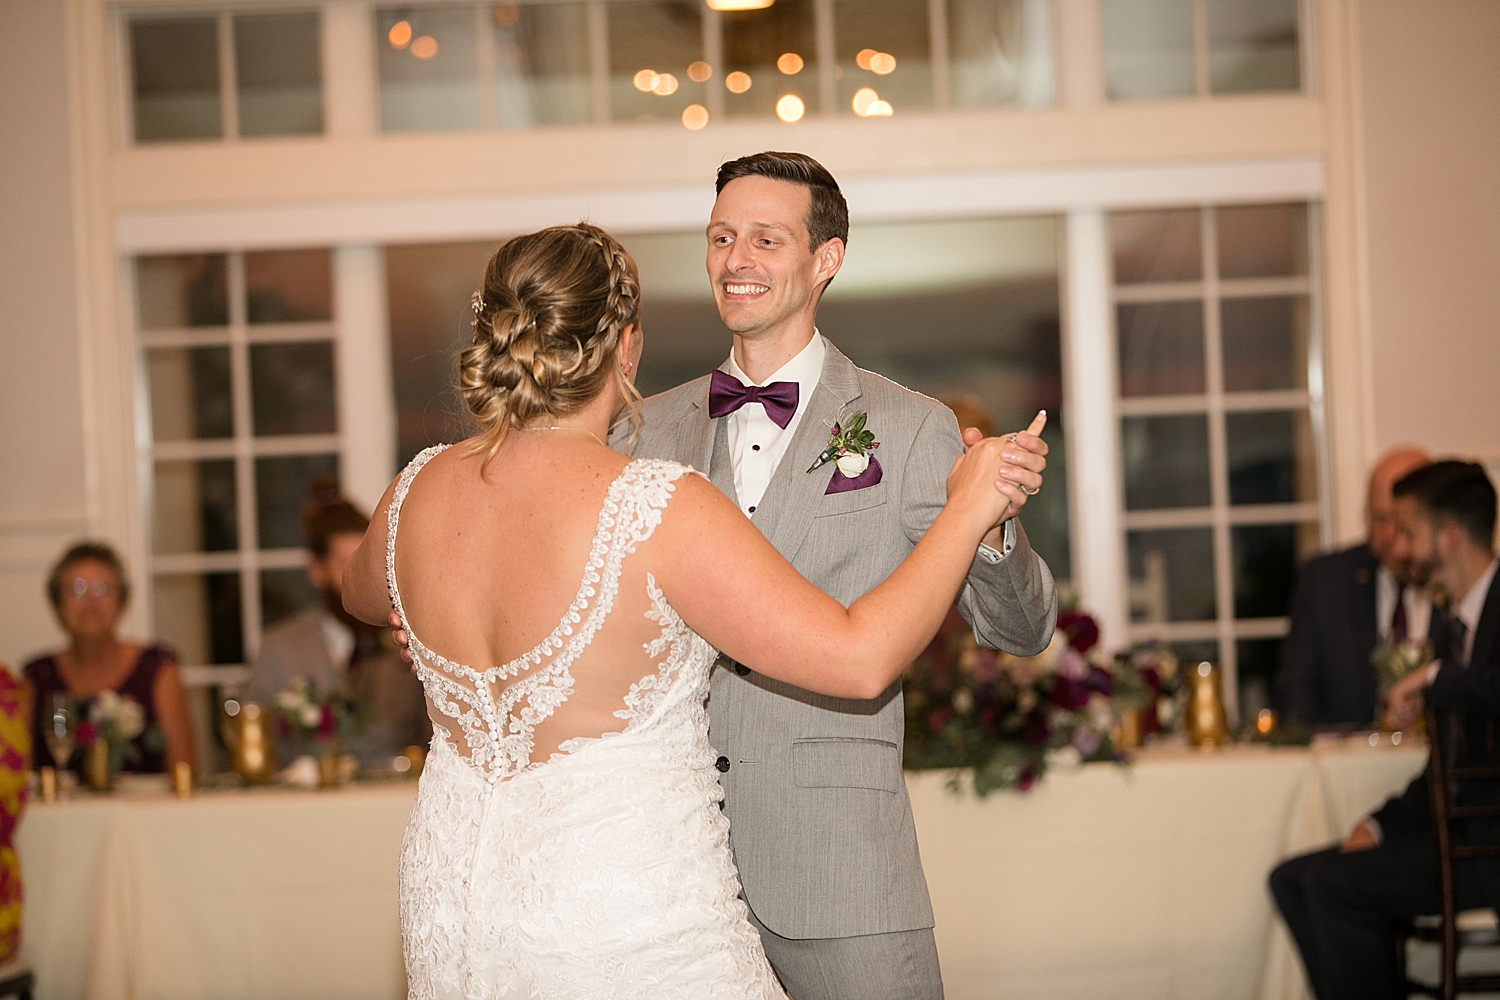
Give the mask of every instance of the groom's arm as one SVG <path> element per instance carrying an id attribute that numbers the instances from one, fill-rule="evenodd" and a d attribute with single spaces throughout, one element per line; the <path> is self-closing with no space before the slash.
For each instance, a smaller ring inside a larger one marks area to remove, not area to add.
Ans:
<path id="1" fill-rule="evenodd" d="M 983 646 L 1005 650 L 1016 655 L 1033 655 L 1045 648 L 1052 636 L 1057 614 L 1057 598 L 1051 573 L 1042 558 L 1033 550 L 1018 518 L 1012 518 L 1004 525 L 1004 552 L 984 547 L 978 551 L 958 600 L 960 614 L 972 627 L 977 641 Z M 929 411 L 915 435 L 902 478 L 901 515 L 904 530 L 914 545 L 921 538 L 946 503 L 946 475 L 964 448 L 955 417 L 945 407 Z"/>

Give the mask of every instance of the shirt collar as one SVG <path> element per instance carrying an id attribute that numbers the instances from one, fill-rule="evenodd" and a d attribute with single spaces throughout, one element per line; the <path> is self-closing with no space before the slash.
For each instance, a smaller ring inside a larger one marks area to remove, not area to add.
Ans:
<path id="1" fill-rule="evenodd" d="M 1476 631 L 1490 587 L 1500 564 L 1500 559 L 1492 559 L 1488 567 L 1463 598 L 1455 607 L 1454 615 L 1463 621 L 1471 636 Z"/>
<path id="2" fill-rule="evenodd" d="M 779 381 L 793 381 L 799 384 L 799 410 L 811 396 L 819 381 L 826 354 L 826 343 L 815 327 L 812 339 L 801 351 L 765 380 L 758 383 L 753 382 L 738 365 L 732 351 L 722 370 L 734 377 L 747 386 L 757 384 L 763 386 Z"/>

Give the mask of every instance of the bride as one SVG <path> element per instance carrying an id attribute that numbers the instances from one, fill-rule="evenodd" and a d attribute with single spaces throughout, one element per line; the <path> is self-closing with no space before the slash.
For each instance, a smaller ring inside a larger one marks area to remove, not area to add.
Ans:
<path id="1" fill-rule="evenodd" d="M 641 354 L 638 281 L 634 261 L 606 231 L 582 223 L 514 238 L 494 254 L 475 302 L 474 342 L 461 356 L 461 390 L 481 430 L 475 438 L 419 453 L 388 491 L 344 579 L 345 606 L 366 622 L 384 624 L 394 609 L 406 631 L 436 731 L 400 853 L 400 914 L 410 995 L 416 998 L 782 998 L 740 898 L 704 708 L 716 649 L 770 677 L 834 697 L 878 697 L 929 642 L 954 599 L 984 533 L 1003 518 L 1010 503 L 999 480 L 1001 441 L 983 440 L 956 463 L 948 479 L 948 506 L 889 580 L 846 609 L 803 579 L 734 505 L 705 479 L 675 462 L 628 460 L 604 444 L 616 415 L 640 403 L 632 379 Z"/>

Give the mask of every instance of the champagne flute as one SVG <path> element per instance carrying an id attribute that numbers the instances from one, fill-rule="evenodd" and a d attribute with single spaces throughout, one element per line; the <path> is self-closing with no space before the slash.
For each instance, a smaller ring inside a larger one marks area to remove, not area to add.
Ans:
<path id="1" fill-rule="evenodd" d="M 66 692 L 54 692 L 50 699 L 50 714 L 45 730 L 45 741 L 57 769 L 61 771 L 66 769 L 75 749 L 78 722 L 77 713 Z"/>

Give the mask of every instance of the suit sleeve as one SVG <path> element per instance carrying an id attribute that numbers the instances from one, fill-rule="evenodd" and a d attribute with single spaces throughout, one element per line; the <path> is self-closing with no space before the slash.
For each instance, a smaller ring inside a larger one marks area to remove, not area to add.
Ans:
<path id="1" fill-rule="evenodd" d="M 1032 548 L 1019 521 L 1013 520 L 1015 545 L 998 561 L 978 552 L 957 602 L 961 614 L 973 629 L 977 641 L 984 646 L 1024 656 L 1037 654 L 1050 642 L 1057 616 L 1057 595 L 1048 566 Z M 945 408 L 935 408 L 926 415 L 913 440 L 902 478 L 902 526 L 914 545 L 932 524 L 946 503 L 946 477 L 955 459 L 965 451 L 955 417 Z"/>
<path id="2" fill-rule="evenodd" d="M 1289 719 L 1312 725 L 1322 721 L 1321 699 L 1318 687 L 1317 598 L 1315 582 L 1316 565 L 1305 566 L 1294 591 L 1289 631 L 1283 646 L 1279 692 L 1283 712 Z"/>

